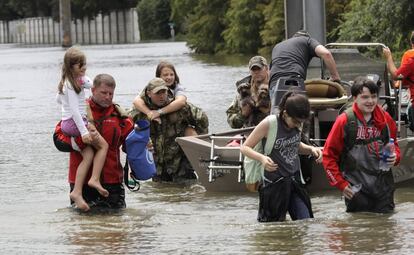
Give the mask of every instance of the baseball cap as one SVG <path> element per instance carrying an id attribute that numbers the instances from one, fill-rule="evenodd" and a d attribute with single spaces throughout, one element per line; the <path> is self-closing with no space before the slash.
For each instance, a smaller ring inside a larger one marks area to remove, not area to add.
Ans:
<path id="1" fill-rule="evenodd" d="M 310 34 L 305 30 L 300 30 L 296 32 L 292 37 L 299 37 L 301 36 L 310 37 Z"/>
<path id="2" fill-rule="evenodd" d="M 150 80 L 146 88 L 149 91 L 156 93 L 161 90 L 167 90 L 168 88 L 165 81 L 163 79 L 159 78 L 155 78 L 151 80 Z"/>
<path id="3" fill-rule="evenodd" d="M 265 58 L 261 56 L 255 56 L 251 58 L 249 62 L 249 67 L 250 71 L 254 66 L 258 67 L 262 69 L 263 67 L 267 66 L 267 62 Z"/>

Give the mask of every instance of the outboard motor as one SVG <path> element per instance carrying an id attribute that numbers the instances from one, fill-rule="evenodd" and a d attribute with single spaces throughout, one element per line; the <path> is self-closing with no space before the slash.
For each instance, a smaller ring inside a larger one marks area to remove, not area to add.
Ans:
<path id="1" fill-rule="evenodd" d="M 276 111 L 276 109 L 280 102 L 284 94 L 288 91 L 294 90 L 305 95 L 306 95 L 306 93 L 304 81 L 302 78 L 298 77 L 287 78 L 283 77 L 278 79 L 275 86 L 272 87 L 271 92 L 271 114 L 274 114 Z"/>

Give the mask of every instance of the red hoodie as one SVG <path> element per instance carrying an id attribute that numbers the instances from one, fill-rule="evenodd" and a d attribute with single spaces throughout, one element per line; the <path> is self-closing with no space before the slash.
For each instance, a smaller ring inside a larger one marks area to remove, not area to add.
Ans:
<path id="1" fill-rule="evenodd" d="M 323 150 L 323 165 L 329 181 L 331 185 L 336 187 L 342 191 L 350 184 L 343 178 L 342 173 L 339 168 L 341 154 L 344 148 L 344 128 L 348 121 L 346 113 L 342 113 L 336 120 L 329 134 Z M 353 105 L 353 110 L 357 118 L 362 124 L 358 124 L 357 138 L 364 139 L 381 136 L 381 132 L 383 128 L 387 128 L 386 125 L 387 123 L 390 131 L 390 137 L 394 138 L 395 144 L 396 161 L 395 166 L 400 162 L 400 149 L 396 137 L 397 129 L 396 124 L 390 115 L 377 105 L 373 112 L 373 119 L 372 124 L 368 126 L 361 112 L 355 103 Z M 372 153 L 379 153 L 377 150 Z"/>

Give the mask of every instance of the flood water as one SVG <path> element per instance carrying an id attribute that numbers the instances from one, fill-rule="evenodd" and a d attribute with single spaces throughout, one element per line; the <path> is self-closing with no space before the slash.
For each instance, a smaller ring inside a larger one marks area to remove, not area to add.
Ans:
<path id="1" fill-rule="evenodd" d="M 140 192 L 126 192 L 127 209 L 116 213 L 96 213 L 82 214 L 69 208 L 69 196 L 67 180 L 68 154 L 57 152 L 52 141 L 53 128 L 60 116 L 55 96 L 64 51 L 60 47 L 42 48 L 17 48 L 11 45 L 0 45 L 0 181 L 0 246 L 2 254 L 334 254 L 412 254 L 414 250 L 414 187 L 396 190 L 396 212 L 387 215 L 364 213 L 348 214 L 338 192 L 334 191 L 312 195 L 315 219 L 291 222 L 261 224 L 256 221 L 258 198 L 255 194 L 229 194 L 205 192 L 201 186 L 184 187 L 147 182 L 143 183 Z M 228 130 L 225 112 L 234 95 L 235 89 L 234 82 L 247 74 L 247 57 L 242 62 L 225 65 L 218 59 L 214 60 L 192 56 L 184 43 L 147 43 L 149 44 L 81 47 L 87 56 L 88 74 L 92 77 L 99 73 L 108 73 L 113 75 L 117 83 L 115 101 L 128 108 L 134 97 L 155 74 L 155 68 L 160 60 L 167 60 L 175 64 L 182 83 L 187 89 L 188 100 L 204 109 L 209 116 L 211 132 Z"/>

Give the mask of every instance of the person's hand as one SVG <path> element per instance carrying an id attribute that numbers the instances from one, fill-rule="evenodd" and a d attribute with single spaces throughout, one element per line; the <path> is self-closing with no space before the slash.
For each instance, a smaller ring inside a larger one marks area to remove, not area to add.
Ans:
<path id="1" fill-rule="evenodd" d="M 147 146 L 147 148 L 150 152 L 154 153 L 154 148 L 153 144 L 151 140 L 149 140 L 149 143 L 148 141 L 146 148 Z"/>
<path id="2" fill-rule="evenodd" d="M 341 80 L 339 76 L 333 76 L 329 78 L 330 81 L 335 82 L 340 84 L 341 82 Z"/>
<path id="3" fill-rule="evenodd" d="M 159 120 L 160 118 L 160 113 L 158 111 L 152 110 L 151 111 L 152 115 L 151 113 L 151 120 L 154 120 L 158 118 Z"/>
<path id="4" fill-rule="evenodd" d="M 90 134 L 89 133 L 87 134 L 82 136 L 82 142 L 87 144 L 91 144 L 92 142 L 92 138 Z"/>
<path id="5" fill-rule="evenodd" d="M 388 47 L 384 47 L 383 50 L 383 54 L 387 59 L 392 56 L 392 54 L 389 48 Z"/>
<path id="6" fill-rule="evenodd" d="M 387 163 L 388 167 L 390 167 L 391 169 L 392 165 L 393 167 L 396 161 L 396 155 L 395 153 L 387 157 Z"/>
<path id="7" fill-rule="evenodd" d="M 156 110 L 152 110 L 148 112 L 147 115 L 148 119 L 151 121 L 155 121 L 159 123 L 160 124 L 161 124 L 161 120 L 159 112 L 156 111 Z"/>
<path id="8" fill-rule="evenodd" d="M 272 172 L 277 170 L 278 169 L 278 165 L 274 163 L 272 159 L 270 157 L 263 155 L 262 159 L 261 160 L 262 165 L 263 165 L 265 170 Z"/>
<path id="9" fill-rule="evenodd" d="M 343 195 L 346 199 L 350 200 L 354 196 L 354 192 L 352 191 L 351 184 L 348 184 L 343 191 Z"/>
<path id="10" fill-rule="evenodd" d="M 310 156 L 311 155 L 314 157 L 316 162 L 320 164 L 321 162 L 322 164 L 322 151 L 320 147 L 316 147 L 312 146 L 311 148 L 311 152 Z"/>

